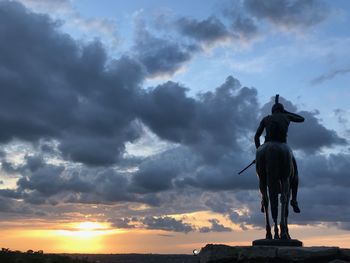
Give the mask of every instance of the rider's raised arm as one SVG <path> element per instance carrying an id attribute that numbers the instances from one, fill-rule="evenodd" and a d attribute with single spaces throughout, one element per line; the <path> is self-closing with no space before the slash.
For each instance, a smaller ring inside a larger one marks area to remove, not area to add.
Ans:
<path id="1" fill-rule="evenodd" d="M 305 118 L 297 114 L 289 112 L 285 110 L 284 109 L 284 113 L 287 114 L 288 117 L 290 121 L 295 122 L 304 122 L 305 119 L 303 119 Z"/>
<path id="2" fill-rule="evenodd" d="M 264 120 L 264 118 L 260 123 L 260 124 L 257 130 L 254 138 L 256 147 L 257 149 L 260 145 L 260 137 L 262 134 L 265 127 Z"/>

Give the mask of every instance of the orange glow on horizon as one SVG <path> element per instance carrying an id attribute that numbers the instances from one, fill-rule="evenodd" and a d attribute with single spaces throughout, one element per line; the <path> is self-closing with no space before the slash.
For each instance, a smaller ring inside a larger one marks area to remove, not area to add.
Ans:
<path id="1" fill-rule="evenodd" d="M 109 224 L 89 221 L 84 222 L 72 223 L 68 225 L 68 228 L 63 229 L 53 230 L 52 234 L 55 235 L 57 240 L 60 240 L 59 245 L 59 250 L 64 251 L 70 252 L 97 253 L 101 253 L 104 249 L 105 244 L 104 242 L 105 236 L 110 235 L 116 235 L 125 231 L 110 228 Z"/>
<path id="2" fill-rule="evenodd" d="M 250 246 L 252 241 L 261 238 L 265 235 L 265 229 L 256 229 L 250 228 L 246 231 L 236 228 L 235 224 L 230 224 L 229 220 L 221 215 L 217 215 L 212 212 L 200 211 L 193 213 L 172 215 L 168 215 L 192 224 L 196 224 L 197 227 L 208 226 L 207 220 L 211 218 L 218 218 L 220 223 L 233 228 L 233 232 L 217 232 L 201 233 L 197 231 L 187 233 L 172 232 L 160 230 L 152 230 L 138 227 L 131 229 L 114 229 L 109 223 L 93 221 L 67 222 L 48 222 L 35 220 L 23 222 L 16 221 L 10 222 L 0 222 L 0 229 L 2 234 L 0 237 L 0 246 L 14 250 L 26 251 L 30 249 L 37 251 L 42 250 L 46 253 L 165 253 L 163 254 L 180 253 L 191 254 L 193 249 L 200 249 L 209 243 L 233 245 L 233 246 L 246 245 Z M 291 236 L 304 242 L 304 246 L 337 246 L 345 248 L 350 248 L 350 234 L 345 231 L 323 225 L 311 226 L 291 225 Z"/>

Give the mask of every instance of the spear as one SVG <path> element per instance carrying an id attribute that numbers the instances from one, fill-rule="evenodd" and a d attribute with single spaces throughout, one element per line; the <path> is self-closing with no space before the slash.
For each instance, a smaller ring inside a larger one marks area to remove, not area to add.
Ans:
<path id="1" fill-rule="evenodd" d="M 238 173 L 239 175 L 249 168 L 251 166 L 256 163 L 256 160 L 253 160 L 251 163 L 242 170 L 239 172 Z"/>

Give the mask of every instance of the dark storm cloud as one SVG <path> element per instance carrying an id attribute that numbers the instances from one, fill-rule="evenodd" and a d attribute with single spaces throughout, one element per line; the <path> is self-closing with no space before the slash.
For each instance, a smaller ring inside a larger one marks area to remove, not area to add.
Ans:
<path id="1" fill-rule="evenodd" d="M 1 42 L 0 47 L 2 51 L 0 55 L 0 84 L 2 92 L 0 100 L 0 124 L 2 128 L 0 132 L 0 141 L 6 143 L 15 138 L 36 143 L 42 138 L 58 140 L 60 149 L 64 157 L 73 161 L 94 165 L 112 164 L 116 162 L 124 150 L 124 142 L 132 141 L 139 136 L 140 129 L 133 121 L 135 117 L 133 110 L 133 99 L 138 91 L 138 86 L 143 77 L 142 66 L 138 62 L 126 57 L 122 57 L 117 60 L 107 62 L 106 53 L 100 42 L 96 41 L 88 44 L 83 44 L 75 41 L 65 34 L 60 33 L 57 29 L 59 24 L 50 20 L 47 16 L 31 13 L 21 5 L 15 2 L 1 1 L 0 6 L 0 22 L 3 26 L 0 29 Z"/>
<path id="2" fill-rule="evenodd" d="M 180 33 L 187 37 L 192 38 L 196 40 L 205 44 L 212 44 L 216 42 L 226 40 L 230 37 L 230 33 L 227 29 L 225 25 L 217 18 L 214 15 L 204 20 L 200 21 L 187 17 L 180 18 L 176 21 L 176 25 Z"/>
<path id="3" fill-rule="evenodd" d="M 311 79 L 311 84 L 314 85 L 316 85 L 321 84 L 325 82 L 333 79 L 337 77 L 342 75 L 349 74 L 350 72 L 350 68 L 341 68 L 343 69 L 338 69 L 332 70 L 321 75 L 317 77 L 312 80 Z"/>
<path id="4" fill-rule="evenodd" d="M 142 121 L 150 127 L 153 132 L 157 134 L 160 138 L 189 146 L 198 151 L 209 162 L 216 161 L 228 151 L 239 151 L 240 147 L 237 141 L 251 129 L 256 121 L 256 111 L 258 107 L 257 98 L 257 90 L 245 87 L 242 88 L 240 82 L 231 76 L 229 76 L 224 83 L 213 91 L 200 94 L 197 100 L 192 99 L 186 95 L 186 89 L 177 83 L 168 82 L 153 89 L 149 94 L 149 101 L 145 101 L 140 114 Z"/>
<path id="5" fill-rule="evenodd" d="M 65 166 L 61 165 L 48 164 L 39 157 L 28 157 L 23 165 L 16 167 L 15 172 L 21 174 L 20 178 L 17 182 L 17 189 L 0 189 L 0 195 L 2 196 L 17 199 L 22 199 L 28 203 L 37 204 L 54 204 L 67 202 L 68 203 L 104 203 L 108 204 L 112 203 L 125 201 L 146 203 L 152 205 L 157 205 L 159 201 L 156 196 L 151 194 L 147 195 L 140 195 L 134 194 L 128 191 L 129 181 L 126 176 L 117 172 L 112 169 L 101 168 L 97 169 L 66 168 Z"/>
<path id="6" fill-rule="evenodd" d="M 4 159 L 2 159 L 1 162 L 1 169 L 5 172 L 9 174 L 12 174 L 17 172 L 17 170 L 15 166 L 10 162 L 9 162 Z"/>
<path id="7" fill-rule="evenodd" d="M 24 199 L 26 202 L 35 204 L 50 203 L 54 204 L 58 202 L 50 197 L 61 195 L 63 193 L 73 192 L 77 193 L 88 192 L 92 191 L 93 185 L 89 182 L 83 179 L 77 173 L 66 173 L 66 168 L 62 165 L 54 165 L 45 163 L 40 156 L 32 156 L 30 157 L 26 157 L 26 161 L 23 165 L 16 167 L 16 172 L 21 174 L 22 176 L 17 182 L 17 189 L 13 190 L 5 189 L 1 190 L 0 193 L 2 196 L 6 196 L 18 199 Z"/>
<path id="8" fill-rule="evenodd" d="M 193 55 L 198 51 L 199 51 L 199 47 L 195 45 L 188 45 L 172 39 L 160 38 L 153 35 L 145 29 L 140 29 L 137 33 L 136 42 L 134 47 L 134 51 L 137 59 L 145 66 L 147 72 L 150 76 L 154 76 L 171 75 L 178 71 L 186 62 L 190 61 Z"/>
<path id="9" fill-rule="evenodd" d="M 290 134 L 289 138 L 290 143 L 294 148 L 302 150 L 309 153 L 313 153 L 318 150 L 322 149 L 324 147 L 331 147 L 339 145 L 343 146 L 347 145 L 347 140 L 341 137 L 337 134 L 335 130 L 331 130 L 322 125 L 320 121 L 317 117 L 320 114 L 317 112 L 311 112 L 301 111 L 299 112 L 307 121 L 304 126 L 298 129 L 297 125 L 293 125 L 290 130 Z"/>
<path id="10" fill-rule="evenodd" d="M 196 228 L 190 224 L 184 222 L 180 219 L 178 220 L 172 217 L 168 216 L 158 216 L 160 217 L 152 216 L 148 216 L 144 217 L 139 217 L 125 218 L 111 219 L 112 225 L 113 227 L 126 229 L 135 228 L 137 223 L 137 228 L 143 227 L 143 228 L 155 230 L 161 230 L 173 232 L 181 232 L 186 233 L 197 230 Z M 213 229 L 217 229 L 219 231 L 229 231 L 225 227 L 220 224 L 219 225 L 217 220 L 213 219 L 214 220 L 212 224 L 213 225 Z"/>
<path id="11" fill-rule="evenodd" d="M 169 190 L 173 187 L 173 179 L 180 176 L 185 173 L 194 170 L 197 164 L 189 157 L 191 153 L 189 150 L 179 147 L 176 148 L 162 153 L 162 154 L 151 157 L 147 159 L 139 165 L 139 169 L 132 177 L 132 182 L 130 190 L 141 193 L 154 192 Z"/>
<path id="12" fill-rule="evenodd" d="M 26 176 L 19 179 L 17 183 L 19 190 L 22 190 L 25 198 L 29 198 L 35 196 L 39 197 L 40 195 L 44 198 L 54 196 L 61 193 L 68 192 L 81 193 L 85 193 L 92 192 L 93 188 L 93 184 L 90 182 L 81 178 L 78 174 L 74 173 L 69 174 L 64 171 L 65 170 L 64 166 L 58 166 L 46 164 L 41 167 L 30 173 Z"/>
<path id="13" fill-rule="evenodd" d="M 159 136 L 164 139 L 179 143 L 184 142 L 187 132 L 191 132 L 191 128 L 196 117 L 196 101 L 192 98 L 188 97 L 186 93 L 187 89 L 181 86 L 177 83 L 172 82 L 168 82 L 158 86 L 149 92 L 148 96 L 143 98 L 143 101 L 140 102 L 140 112 L 139 114 L 143 122 L 153 130 Z"/>
<path id="14" fill-rule="evenodd" d="M 335 185 L 330 184 L 318 185 L 319 186 L 300 188 L 300 206 L 303 212 L 299 215 L 291 214 L 290 219 L 291 223 L 304 224 L 317 224 L 323 222 L 331 224 L 337 224 L 338 222 L 349 223 L 350 221 L 349 196 L 348 189 L 349 188 Z"/>
<path id="15" fill-rule="evenodd" d="M 219 220 L 215 219 L 211 219 L 207 220 L 211 223 L 211 226 L 209 227 L 203 227 L 199 228 L 199 232 L 203 233 L 216 232 L 231 232 L 232 230 L 232 229 L 223 225 L 219 223 Z"/>
<path id="16" fill-rule="evenodd" d="M 291 123 L 288 134 L 288 143 L 291 145 L 292 149 L 301 150 L 308 153 L 314 153 L 324 148 L 347 144 L 347 140 L 341 137 L 333 130 L 329 129 L 323 125 L 321 121 L 318 117 L 319 113 L 317 110 L 313 111 L 301 111 L 294 105 L 289 101 L 281 97 L 280 96 L 280 101 L 284 106 L 286 110 L 299 114 L 305 118 L 305 121 L 302 123 Z M 271 114 L 271 109 L 274 102 L 274 98 L 272 98 L 270 102 L 266 104 L 262 107 L 261 114 L 263 116 Z"/>
<path id="17" fill-rule="evenodd" d="M 147 229 L 162 230 L 167 231 L 180 232 L 187 233 L 195 230 L 193 226 L 189 224 L 184 222 L 180 219 L 180 220 L 167 216 L 159 217 L 155 217 L 151 216 L 153 217 L 147 217 L 143 219 L 142 220 L 143 225 L 144 224 Z"/>
<path id="18" fill-rule="evenodd" d="M 329 8 L 323 1 L 309 0 L 274 0 L 270 1 L 250 0 L 245 0 L 244 5 L 248 12 L 257 18 L 267 19 L 272 23 L 278 26 L 289 29 L 301 29 L 315 25 L 321 22 L 328 16 L 329 12 Z"/>
<path id="19" fill-rule="evenodd" d="M 41 210 L 33 207 L 20 201 L 14 200 L 10 198 L 6 197 L 0 197 L 0 210 L 1 218 L 3 221 L 7 221 L 19 219 L 34 218 L 40 217 L 42 218 L 46 216 L 47 216 L 47 214 Z"/>
<path id="20" fill-rule="evenodd" d="M 148 164 L 155 168 L 147 167 L 153 173 L 146 173 L 141 170 L 134 177 L 136 183 L 154 191 L 169 189 L 174 185 L 179 188 L 187 185 L 195 187 L 204 188 L 215 190 L 221 189 L 250 188 L 254 185 L 252 179 L 248 177 L 235 178 L 232 174 L 247 162 L 247 157 L 241 154 L 246 151 L 239 142 L 244 139 L 249 140 L 248 136 L 257 121 L 257 112 L 258 106 L 255 89 L 243 87 L 237 79 L 229 76 L 224 83 L 213 91 L 200 94 L 197 99 L 189 98 L 186 94 L 186 89 L 177 83 L 169 82 L 159 86 L 149 92 L 148 100 L 141 103 L 141 120 L 156 134 L 161 138 L 172 142 L 179 143 L 187 147 L 188 151 L 181 154 L 195 163 L 188 171 L 182 163 L 175 166 L 183 169 L 174 168 L 174 163 L 179 162 L 178 158 L 171 158 L 172 165 L 164 165 L 161 170 L 155 163 Z M 162 154 L 158 160 L 158 164 L 169 163 Z M 157 173 L 158 180 L 154 179 Z"/>
<path id="21" fill-rule="evenodd" d="M 231 210 L 235 202 L 233 193 L 227 194 L 226 194 L 223 192 L 217 194 L 216 195 L 209 198 L 205 201 L 205 205 L 212 211 L 217 213 L 224 214 Z"/>
<path id="22" fill-rule="evenodd" d="M 327 185 L 343 187 L 350 187 L 350 180 L 348 176 L 349 171 L 350 167 L 350 155 L 343 153 L 334 154 L 324 155 L 317 154 L 310 156 L 306 159 L 300 158 L 299 162 L 304 175 L 302 175 L 303 180 L 303 185 L 310 187 L 320 185 Z"/>

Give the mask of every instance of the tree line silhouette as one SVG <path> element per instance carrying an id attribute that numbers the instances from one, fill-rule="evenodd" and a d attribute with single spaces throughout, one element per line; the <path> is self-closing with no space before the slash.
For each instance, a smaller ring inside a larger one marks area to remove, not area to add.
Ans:
<path id="1" fill-rule="evenodd" d="M 46 254 L 41 250 L 36 251 L 30 250 L 26 252 L 22 252 L 18 250 L 14 251 L 7 248 L 2 248 L 0 252 L 0 262 L 3 263 L 92 263 L 86 259 L 77 258 L 73 258 L 68 256 L 56 254 Z"/>

